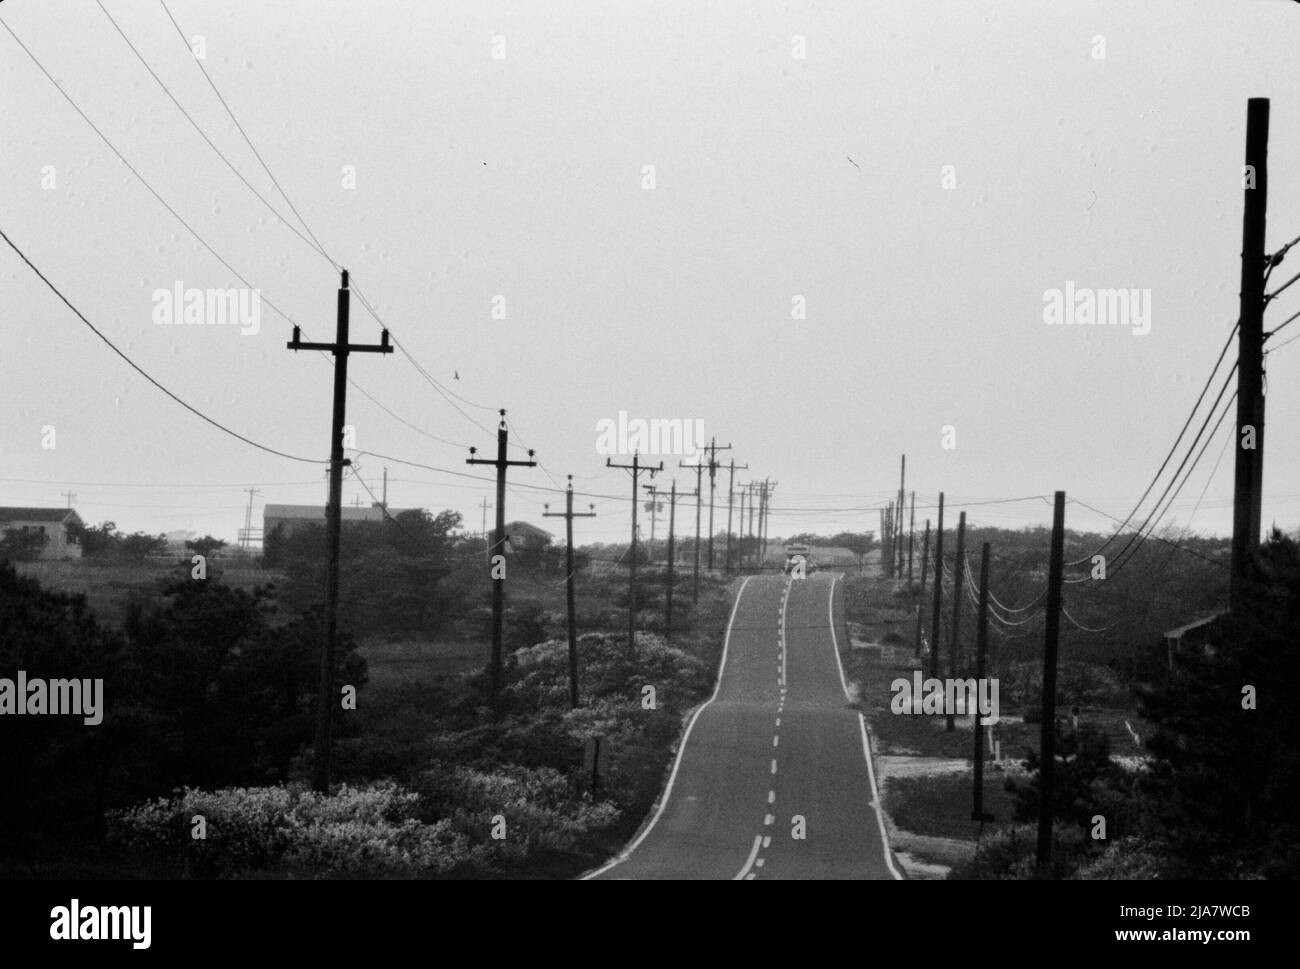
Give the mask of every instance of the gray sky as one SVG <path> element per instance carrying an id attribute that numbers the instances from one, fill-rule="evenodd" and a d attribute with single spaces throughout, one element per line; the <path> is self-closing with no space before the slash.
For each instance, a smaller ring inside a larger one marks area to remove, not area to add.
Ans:
<path id="1" fill-rule="evenodd" d="M 1143 490 L 1183 422 L 1237 314 L 1246 98 L 1272 97 L 1269 251 L 1300 234 L 1300 7 L 1293 3 L 619 3 L 167 2 L 186 34 L 204 37 L 204 65 L 309 226 L 432 377 L 474 404 L 508 408 L 516 439 L 535 449 L 545 469 L 512 469 L 508 516 L 538 521 L 549 488 L 570 472 L 597 499 L 598 518 L 578 523 L 578 541 L 626 538 L 628 475 L 604 469 L 595 424 L 618 416 L 699 419 L 755 477 L 778 480 L 771 534 L 878 527 L 873 505 L 897 489 L 899 453 L 924 506 L 943 488 L 954 504 L 1065 491 L 1122 518 Z M 201 140 L 93 3 L 8 1 L 0 16 L 161 195 L 264 297 L 260 330 L 153 324 L 154 290 L 241 286 L 137 181 L 6 33 L 0 32 L 0 225 L 85 315 L 159 381 L 220 422 L 272 448 L 323 460 L 328 454 L 330 368 L 318 357 L 285 349 L 291 326 L 264 305 L 269 298 L 317 340 L 333 339 L 336 274 L 328 262 L 282 225 Z M 264 454 L 221 434 L 169 401 L 107 350 L 5 246 L 0 251 L 4 327 L 0 504 L 60 505 L 69 489 L 83 518 L 151 532 L 186 528 L 234 539 L 251 486 L 263 502 L 323 502 L 323 469 Z M 458 401 L 458 414 L 401 354 L 353 356 L 350 375 L 382 404 L 447 445 L 406 428 L 353 389 L 347 402 L 358 448 L 468 474 L 466 447 L 494 451 L 494 412 Z M 279 211 L 289 211 L 223 111 L 159 3 L 105 0 L 105 6 L 196 121 Z M 1287 427 L 1300 413 L 1300 343 L 1270 357 L 1264 523 L 1300 524 L 1300 451 Z M 361 456 L 360 473 L 376 492 L 387 464 L 391 507 L 457 508 L 475 530 L 490 484 Z M 1045 326 L 1044 292 L 1077 286 L 1150 290 L 1150 328 Z M 1226 534 L 1231 523 L 1230 415 L 1171 512 L 1186 524 L 1220 453 L 1224 455 L 1191 525 Z M 999 525 L 1048 524 L 1050 507 L 1034 501 L 970 507 L 971 521 Z M 376 342 L 380 327 L 353 299 L 352 340 Z M 1300 309 L 1299 285 L 1266 313 L 1266 330 Z M 1107 521 L 1071 504 L 1067 524 L 1102 530 Z M 1300 250 L 1276 271 L 1274 285 L 1300 270 Z M 946 424 L 956 427 L 956 449 L 940 446 Z M 349 478 L 344 501 L 370 498 Z M 791 319 L 794 296 L 805 299 L 806 319 Z M 491 318 L 496 295 L 505 296 L 506 319 Z"/>

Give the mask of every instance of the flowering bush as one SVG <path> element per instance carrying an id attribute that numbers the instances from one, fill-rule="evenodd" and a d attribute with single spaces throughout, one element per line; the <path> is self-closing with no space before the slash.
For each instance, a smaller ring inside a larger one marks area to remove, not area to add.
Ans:
<path id="1" fill-rule="evenodd" d="M 465 853 L 465 840 L 447 824 L 425 825 L 414 819 L 419 796 L 387 782 L 361 788 L 343 786 L 335 793 L 324 795 L 297 787 L 230 788 L 209 792 L 187 787 L 179 797 L 151 801 L 107 815 L 110 841 L 127 848 L 185 862 L 192 873 L 209 877 L 240 875 L 283 865 L 296 874 L 333 877 L 344 876 L 398 877 L 445 873 L 453 868 Z M 196 816 L 202 819 L 202 838 L 197 838 Z"/>

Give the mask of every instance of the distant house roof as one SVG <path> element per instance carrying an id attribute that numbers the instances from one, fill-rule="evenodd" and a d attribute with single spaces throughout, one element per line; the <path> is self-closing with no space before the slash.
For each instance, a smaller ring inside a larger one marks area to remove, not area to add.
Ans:
<path id="1" fill-rule="evenodd" d="M 505 524 L 505 531 L 507 535 L 523 535 L 532 538 L 553 538 L 552 533 L 530 523 L 521 521 L 514 521 Z"/>
<path id="2" fill-rule="evenodd" d="M 80 524 L 81 520 L 75 511 L 67 508 L 0 507 L 0 522 L 22 521 L 37 522 L 74 522 Z"/>
<path id="3" fill-rule="evenodd" d="M 1188 632 L 1214 622 L 1226 614 L 1227 610 L 1220 610 L 1208 616 L 1203 617 L 1181 626 L 1163 633 L 1164 638 L 1168 639 L 1179 640 Z"/>

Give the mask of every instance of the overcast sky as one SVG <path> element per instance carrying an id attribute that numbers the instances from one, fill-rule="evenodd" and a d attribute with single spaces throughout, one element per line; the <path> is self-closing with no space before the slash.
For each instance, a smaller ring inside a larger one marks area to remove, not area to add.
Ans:
<path id="1" fill-rule="evenodd" d="M 467 475 L 467 446 L 494 453 L 495 406 L 508 408 L 513 440 L 535 449 L 543 467 L 511 469 L 508 515 L 564 531 L 538 516 L 570 472 L 600 516 L 578 523 L 578 541 L 626 538 L 630 481 L 597 451 L 597 421 L 628 416 L 698 420 L 748 468 L 736 477 L 777 480 L 771 534 L 878 527 L 874 505 L 896 490 L 901 452 L 922 507 L 944 489 L 953 504 L 1065 492 L 1122 518 L 1143 490 L 1182 425 L 1237 315 L 1246 98 L 1272 97 L 1268 249 L 1300 235 L 1300 6 L 1290 2 L 997 3 L 403 2 L 167 2 L 187 37 L 202 36 L 203 65 L 311 230 L 430 376 L 460 397 L 455 410 L 402 354 L 352 356 L 355 383 L 423 435 L 349 388 L 348 413 L 358 448 Z M 164 385 L 219 422 L 271 448 L 319 460 L 328 457 L 331 381 L 327 360 L 285 349 L 291 328 L 269 299 L 317 340 L 333 339 L 337 272 L 235 177 L 154 81 L 95 2 L 8 0 L 0 17 L 152 186 L 262 297 L 260 329 L 154 324 L 155 290 L 243 286 L 126 168 L 7 33 L 0 31 L 0 227 L 101 331 Z M 266 454 L 220 433 L 163 396 L 107 348 L 3 245 L 0 505 L 62 505 L 69 490 L 83 519 L 154 532 L 185 528 L 234 540 L 251 486 L 261 504 L 324 502 L 323 468 Z M 199 125 L 261 194 L 292 221 L 289 209 L 221 106 L 159 2 L 104 0 L 104 6 Z M 1300 524 L 1300 342 L 1270 357 L 1264 523 Z M 390 506 L 459 509 L 475 531 L 492 484 L 360 455 L 358 471 L 377 494 L 387 466 Z M 1067 287 L 1150 291 L 1150 329 L 1044 325 L 1044 293 Z M 1171 519 L 1225 535 L 1231 526 L 1230 415 L 1175 504 Z M 1014 526 L 1051 522 L 1045 501 L 970 506 L 971 521 Z M 376 343 L 380 327 L 353 298 L 352 340 Z M 1268 309 L 1266 330 L 1300 309 L 1300 285 Z M 1071 504 L 1068 525 L 1102 530 L 1107 520 Z M 1300 271 L 1299 248 L 1274 281 Z M 343 499 L 371 499 L 349 478 Z"/>

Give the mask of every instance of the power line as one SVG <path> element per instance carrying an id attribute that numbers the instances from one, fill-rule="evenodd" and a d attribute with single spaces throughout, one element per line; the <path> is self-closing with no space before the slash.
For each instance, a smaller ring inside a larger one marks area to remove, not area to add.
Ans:
<path id="1" fill-rule="evenodd" d="M 165 387 L 132 360 L 95 326 L 68 299 L 27 257 L 1 228 L 0 236 L 38 277 L 94 334 L 146 380 L 174 401 L 196 416 L 237 440 L 263 451 L 290 460 L 312 464 L 326 464 L 329 462 L 289 454 L 262 444 L 236 432 L 203 413 Z"/>
<path id="2" fill-rule="evenodd" d="M 1217 360 L 1179 434 L 1160 466 L 1140 498 L 1115 532 L 1092 552 L 1078 559 L 1064 563 L 1068 567 L 1073 567 L 1091 559 L 1109 546 L 1119 535 L 1136 514 L 1149 495 L 1172 458 L 1188 429 L 1225 357 L 1240 324 L 1239 319 L 1234 325 L 1227 338 Z"/>

